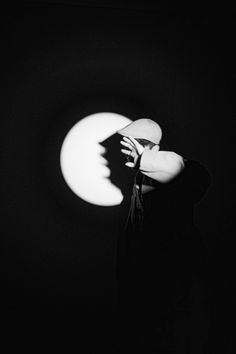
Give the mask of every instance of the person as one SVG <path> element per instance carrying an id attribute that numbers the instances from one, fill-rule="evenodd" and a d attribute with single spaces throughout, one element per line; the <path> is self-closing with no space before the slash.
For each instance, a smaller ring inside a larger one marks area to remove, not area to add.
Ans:
<path id="1" fill-rule="evenodd" d="M 195 289 L 195 284 L 202 289 L 202 275 L 204 271 L 204 246 L 199 233 L 194 224 L 194 205 L 201 200 L 210 184 L 210 177 L 208 172 L 199 162 L 186 159 L 174 151 L 164 151 L 159 148 L 162 137 L 162 130 L 156 122 L 150 119 L 142 118 L 131 123 L 117 132 L 121 137 L 121 152 L 127 159 L 125 166 L 135 171 L 135 175 L 129 211 L 124 232 L 125 236 L 123 243 L 118 244 L 118 280 L 120 325 L 125 334 L 125 341 L 129 340 L 131 348 L 126 346 L 128 352 L 136 346 L 135 351 L 148 353 L 154 350 L 172 350 L 176 353 L 183 353 L 187 352 L 194 335 L 198 335 L 204 326 L 202 324 L 196 329 L 192 315 L 194 311 L 192 304 L 195 293 L 202 293 Z M 204 322 L 204 309 L 203 314 L 202 322 Z"/>

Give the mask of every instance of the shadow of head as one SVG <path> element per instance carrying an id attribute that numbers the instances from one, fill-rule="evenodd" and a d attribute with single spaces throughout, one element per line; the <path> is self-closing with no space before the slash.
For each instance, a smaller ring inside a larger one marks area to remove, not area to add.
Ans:
<path id="1" fill-rule="evenodd" d="M 134 179 L 135 171 L 124 164 L 127 162 L 125 155 L 121 153 L 121 143 L 120 145 L 121 137 L 119 134 L 115 133 L 115 134 L 111 136 L 105 140 L 100 143 L 106 150 L 103 156 L 108 162 L 107 166 L 110 170 L 110 174 L 109 178 L 112 184 L 113 184 L 120 189 L 125 199 L 130 197 L 131 192 Z"/>

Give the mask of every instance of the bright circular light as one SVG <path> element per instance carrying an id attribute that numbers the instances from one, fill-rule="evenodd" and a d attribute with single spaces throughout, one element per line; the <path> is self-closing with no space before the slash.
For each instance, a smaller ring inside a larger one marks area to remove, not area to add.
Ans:
<path id="1" fill-rule="evenodd" d="M 102 206 L 109 206 L 118 205 L 123 201 L 123 196 L 120 189 L 111 183 L 109 179 L 110 170 L 106 165 L 106 161 L 101 154 L 105 152 L 105 148 L 100 143 L 121 129 L 132 121 L 124 116 L 118 114 L 105 112 L 106 113 L 98 113 L 90 115 L 81 120 L 72 127 L 64 139 L 61 150 L 60 159 L 61 168 L 63 176 L 66 182 L 71 189 L 77 196 L 90 203 Z"/>

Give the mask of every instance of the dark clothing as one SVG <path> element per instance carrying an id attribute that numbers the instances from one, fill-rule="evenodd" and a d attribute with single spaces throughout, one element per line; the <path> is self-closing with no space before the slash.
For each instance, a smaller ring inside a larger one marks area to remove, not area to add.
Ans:
<path id="1" fill-rule="evenodd" d="M 153 191 L 149 192 L 142 196 L 134 186 L 131 202 L 131 208 L 124 238 L 120 243 L 119 254 L 119 269 L 120 311 L 122 326 L 129 330 L 136 332 L 143 338 L 145 345 L 150 345 L 150 350 L 157 350 L 172 347 L 174 353 L 185 352 L 183 348 L 189 339 L 186 332 L 192 324 L 191 320 L 194 294 L 193 293 L 195 284 L 201 282 L 202 273 L 204 266 L 204 248 L 203 243 L 193 221 L 193 207 L 204 195 L 209 185 L 209 175 L 203 166 L 194 161 L 185 161 L 185 167 L 176 178 L 165 184 L 152 180 L 140 173 L 136 176 L 136 183 L 141 185 L 141 183 L 155 187 Z M 178 331 L 182 333 L 177 335 Z"/>

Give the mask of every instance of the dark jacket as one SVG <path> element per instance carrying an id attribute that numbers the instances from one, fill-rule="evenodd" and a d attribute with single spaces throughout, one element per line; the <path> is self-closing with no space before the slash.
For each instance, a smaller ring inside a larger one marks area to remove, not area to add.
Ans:
<path id="1" fill-rule="evenodd" d="M 129 319 L 126 323 L 140 324 L 145 323 L 152 327 L 160 325 L 161 318 L 175 318 L 178 311 L 187 311 L 191 308 L 193 283 L 196 279 L 200 280 L 204 271 L 204 259 L 205 255 L 204 244 L 198 231 L 194 224 L 194 205 L 201 200 L 210 184 L 210 177 L 207 171 L 200 163 L 190 160 L 185 160 L 185 167 L 177 177 L 165 184 L 158 182 L 138 172 L 135 182 L 140 186 L 146 184 L 156 188 L 142 196 L 139 190 L 134 187 L 131 202 L 129 217 L 126 225 L 125 236 L 120 244 L 119 261 L 119 273 L 120 295 L 124 317 Z"/>

